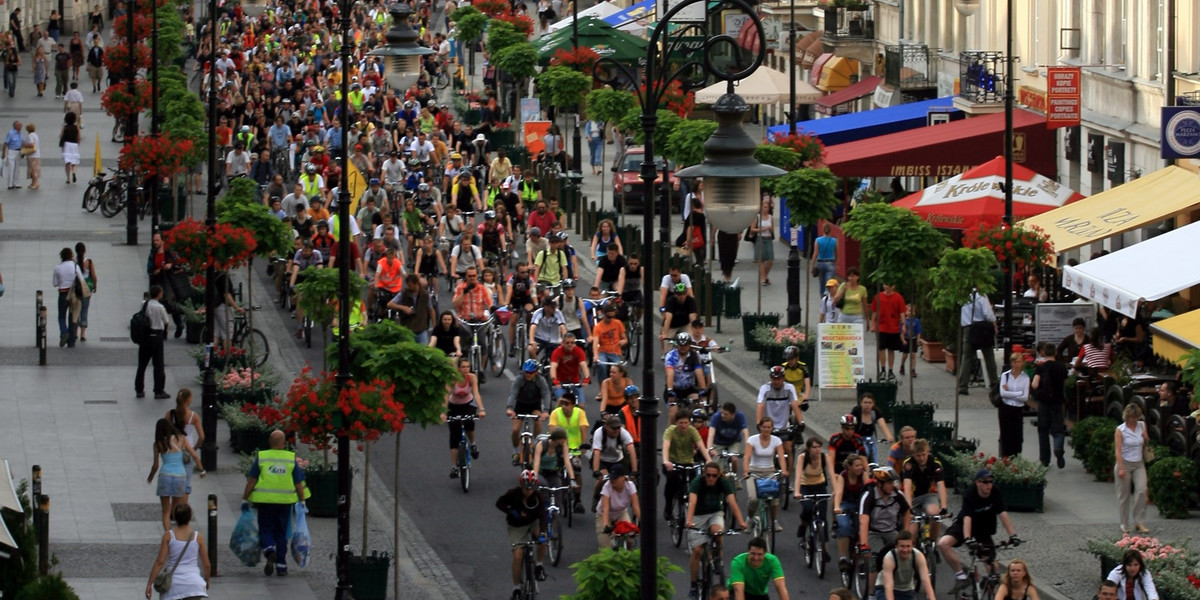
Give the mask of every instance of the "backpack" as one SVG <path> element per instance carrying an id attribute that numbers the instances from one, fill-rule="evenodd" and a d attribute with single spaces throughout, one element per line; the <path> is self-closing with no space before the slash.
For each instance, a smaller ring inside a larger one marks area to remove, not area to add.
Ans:
<path id="1" fill-rule="evenodd" d="M 139 311 L 133 314 L 130 320 L 130 337 L 132 342 L 140 346 L 148 339 L 150 332 L 150 321 L 147 314 L 148 299 Z"/>

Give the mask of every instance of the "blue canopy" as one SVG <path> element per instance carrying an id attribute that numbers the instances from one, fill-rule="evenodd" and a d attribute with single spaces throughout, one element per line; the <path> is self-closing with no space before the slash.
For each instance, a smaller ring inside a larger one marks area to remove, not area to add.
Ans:
<path id="1" fill-rule="evenodd" d="M 604 18 L 603 21 L 615 27 L 619 27 L 624 24 L 634 20 L 644 18 L 648 15 L 653 16 L 655 12 L 655 0 L 644 0 L 625 9 Z"/>
<path id="2" fill-rule="evenodd" d="M 955 113 L 959 111 L 953 107 L 953 96 L 846 114 L 828 118 L 798 122 L 796 131 L 818 136 L 824 145 L 830 146 L 923 127 L 927 124 L 927 115 L 931 109 L 939 108 L 947 112 Z M 768 128 L 767 133 L 769 139 L 777 135 L 787 135 L 789 128 L 787 123 Z"/>

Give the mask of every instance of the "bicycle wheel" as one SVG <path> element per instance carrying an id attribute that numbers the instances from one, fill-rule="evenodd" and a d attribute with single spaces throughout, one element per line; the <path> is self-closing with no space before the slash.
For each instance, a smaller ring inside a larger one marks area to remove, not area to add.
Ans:
<path id="1" fill-rule="evenodd" d="M 764 536 L 768 546 L 767 551 L 774 552 L 776 545 L 776 519 L 772 514 L 770 503 L 767 503 L 767 507 L 764 509 L 765 525 Z"/>
<path id="2" fill-rule="evenodd" d="M 523 364 L 527 357 L 527 347 L 525 342 L 528 336 L 528 331 L 523 323 L 519 323 L 516 329 L 516 334 L 514 339 L 514 343 L 517 351 L 517 366 L 523 365 Z"/>
<path id="3" fill-rule="evenodd" d="M 95 212 L 97 208 L 99 208 L 102 194 L 100 186 L 95 184 L 90 184 L 83 197 L 83 208 L 89 212 Z"/>
<path id="4" fill-rule="evenodd" d="M 791 495 L 790 490 L 790 479 L 785 475 L 779 479 L 782 501 L 782 510 L 788 510 Z"/>
<path id="5" fill-rule="evenodd" d="M 573 523 L 574 506 L 577 501 L 575 496 L 576 494 L 573 488 L 571 488 L 566 491 L 565 498 L 565 507 L 564 509 L 566 516 L 567 527 L 571 527 Z"/>
<path id="6" fill-rule="evenodd" d="M 550 517 L 548 521 L 548 528 L 550 535 L 547 546 L 552 566 L 558 566 L 562 558 L 563 541 L 561 529 L 557 523 L 558 519 L 554 517 Z"/>
<path id="7" fill-rule="evenodd" d="M 861 599 L 868 598 L 871 571 L 870 558 L 869 554 L 859 553 L 856 558 L 856 563 L 853 570 L 854 576 L 854 591 L 857 597 Z"/>
<path id="8" fill-rule="evenodd" d="M 816 534 L 815 530 L 816 524 L 814 523 L 804 529 L 801 537 L 800 548 L 802 552 L 805 565 L 808 568 L 813 568 L 816 561 Z"/>
<path id="9" fill-rule="evenodd" d="M 259 329 L 250 329 L 236 340 L 236 345 L 245 349 L 251 358 L 255 367 L 260 367 L 265 364 L 269 356 L 270 350 L 269 343 L 265 335 Z"/>
<path id="10" fill-rule="evenodd" d="M 815 543 L 813 552 L 816 571 L 818 578 L 823 579 L 826 571 L 826 566 L 829 560 L 826 549 L 827 535 L 820 525 L 816 525 L 814 532 Z"/>
<path id="11" fill-rule="evenodd" d="M 528 546 L 524 554 L 523 565 L 523 569 L 524 575 L 521 586 L 522 596 L 523 600 L 534 600 L 537 595 L 536 579 L 534 573 L 534 553 Z"/>
<path id="12" fill-rule="evenodd" d="M 931 586 L 936 589 L 936 558 L 937 550 L 935 544 L 928 542 L 923 544 L 922 551 L 925 557 L 930 578 Z"/>
<path id="13" fill-rule="evenodd" d="M 107 218 L 111 218 L 120 213 L 124 206 L 124 199 L 119 186 L 113 186 L 105 190 L 101 197 L 100 209 L 102 214 Z"/>
<path id="14" fill-rule="evenodd" d="M 674 519 L 670 524 L 672 541 L 676 548 L 680 548 L 683 540 L 686 514 L 686 507 L 683 501 L 677 499 L 675 510 Z M 649 518 L 653 518 L 651 515 Z"/>
<path id="15" fill-rule="evenodd" d="M 112 141 L 119 144 L 124 143 L 125 139 L 125 133 L 123 125 L 118 124 L 112 135 Z"/>
<path id="16" fill-rule="evenodd" d="M 465 493 L 469 492 L 470 484 L 470 470 L 468 458 L 469 456 L 469 446 L 465 439 L 458 445 L 458 450 L 457 465 L 459 469 L 459 477 L 462 490 Z"/>
<path id="17" fill-rule="evenodd" d="M 494 378 L 498 378 L 502 376 L 504 372 L 507 359 L 508 346 L 507 341 L 498 329 L 492 334 L 491 341 L 491 355 L 488 361 L 489 372 Z"/>
<path id="18" fill-rule="evenodd" d="M 849 559 L 851 562 L 850 568 L 842 568 L 841 560 L 839 558 L 839 570 L 842 586 L 848 589 L 853 588 L 853 575 L 854 555 L 855 551 L 851 549 Z"/>
<path id="19" fill-rule="evenodd" d="M 628 354 L 627 358 L 630 365 L 636 366 L 640 357 L 642 338 L 641 329 L 640 325 L 636 325 L 632 328 L 628 350 Z"/>

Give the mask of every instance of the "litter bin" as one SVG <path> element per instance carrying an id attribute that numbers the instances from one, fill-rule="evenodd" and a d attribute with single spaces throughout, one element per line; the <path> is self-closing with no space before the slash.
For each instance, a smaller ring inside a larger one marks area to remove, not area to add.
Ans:
<path id="1" fill-rule="evenodd" d="M 177 222 L 183 219 L 184 213 L 184 205 L 185 195 L 183 186 L 178 187 L 173 195 L 168 186 L 164 186 L 159 189 L 158 201 L 159 207 L 160 223 L 165 222 Z"/>
<path id="2" fill-rule="evenodd" d="M 721 314 L 724 307 L 727 290 L 729 284 L 722 280 L 712 281 L 712 302 L 711 311 L 708 315 L 714 317 Z"/>
<path id="3" fill-rule="evenodd" d="M 725 318 L 734 319 L 740 318 L 741 314 L 741 288 L 736 280 L 725 287 L 723 306 Z"/>

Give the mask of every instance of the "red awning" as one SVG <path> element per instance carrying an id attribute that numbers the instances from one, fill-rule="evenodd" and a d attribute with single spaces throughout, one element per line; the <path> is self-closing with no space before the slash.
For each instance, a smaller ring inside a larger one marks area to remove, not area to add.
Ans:
<path id="1" fill-rule="evenodd" d="M 832 146 L 827 149 L 826 165 L 836 174 L 843 177 L 878 177 L 893 176 L 950 177 L 987 162 L 1003 152 L 1004 113 L 996 113 Z M 1054 131 L 1046 128 L 1046 116 L 1017 108 L 1014 112 L 1014 132 L 1018 133 L 1014 140 L 1016 162 L 1053 180 L 1057 173 L 1055 154 L 1056 143 Z"/>
<path id="2" fill-rule="evenodd" d="M 877 76 L 871 76 L 865 78 L 860 81 L 838 91 L 825 96 L 816 102 L 816 105 L 831 108 L 838 105 L 856 100 L 864 96 L 873 94 L 875 90 L 881 82 L 881 78 Z"/>

